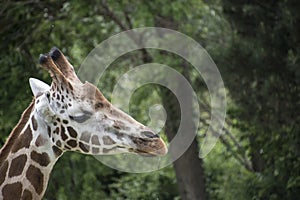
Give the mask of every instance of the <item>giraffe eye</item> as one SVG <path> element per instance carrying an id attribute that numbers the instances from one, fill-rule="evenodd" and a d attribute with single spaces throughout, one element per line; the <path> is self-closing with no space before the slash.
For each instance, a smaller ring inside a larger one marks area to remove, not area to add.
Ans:
<path id="1" fill-rule="evenodd" d="M 70 115 L 69 117 L 70 119 L 79 123 L 82 123 L 89 119 L 91 117 L 92 113 L 88 112 L 85 112 L 81 115 L 76 116 L 72 116 Z"/>

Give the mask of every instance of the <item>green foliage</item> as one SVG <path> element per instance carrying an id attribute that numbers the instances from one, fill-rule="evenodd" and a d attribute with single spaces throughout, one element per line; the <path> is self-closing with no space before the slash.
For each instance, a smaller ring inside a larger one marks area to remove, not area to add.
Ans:
<path id="1" fill-rule="evenodd" d="M 46 194 L 45 199 L 68 199 L 72 198 L 81 199 L 126 199 L 124 198 L 133 199 L 173 199 L 178 195 L 176 183 L 172 167 L 168 167 L 158 171 L 144 174 L 129 174 L 120 172 L 107 167 L 91 156 L 83 155 L 74 152 L 65 154 L 54 167 L 54 171 L 50 179 Z"/>
<path id="2" fill-rule="evenodd" d="M 240 129 L 244 140 L 249 140 L 249 150 L 254 170 L 259 174 L 255 182 L 249 183 L 249 188 L 256 187 L 252 194 L 254 199 L 297 199 L 300 187 L 299 176 L 299 133 L 300 129 L 299 122 L 299 94 L 300 90 L 299 61 L 300 52 L 298 43 L 300 42 L 298 23 L 300 15 L 294 11 L 300 7 L 300 3 L 292 0 L 281 2 L 265 1 L 261 3 L 250 2 L 224 1 L 223 5 L 225 13 L 232 25 L 233 35 L 230 46 L 223 55 L 224 77 L 231 95 L 238 107 L 231 114 L 239 119 L 236 127 Z"/>
<path id="3" fill-rule="evenodd" d="M 54 171 L 50 179 L 49 185 L 46 194 L 45 199 L 68 199 L 71 197 L 78 199 L 100 199 L 107 198 L 108 185 L 109 185 L 111 180 L 119 175 L 119 173 L 101 164 L 101 163 L 91 156 L 82 155 L 77 153 L 71 152 L 73 153 L 66 153 L 59 161 L 54 167 Z"/>
<path id="4" fill-rule="evenodd" d="M 110 185 L 110 188 L 112 192 L 111 197 L 113 199 L 173 199 L 178 198 L 177 196 L 178 194 L 176 182 L 174 179 L 174 173 L 171 167 L 167 167 L 162 170 L 145 174 L 133 174 L 124 176 L 119 180 L 115 183 Z"/>
<path id="5" fill-rule="evenodd" d="M 255 174 L 253 174 L 241 167 L 239 163 L 227 152 L 225 147 L 221 143 L 217 143 L 211 153 L 205 159 L 206 180 L 208 187 L 207 189 L 210 199 L 219 200 L 224 200 L 239 199 L 248 200 L 252 199 L 251 193 L 249 193 L 248 188 L 249 182 L 253 182 L 255 179 Z"/>

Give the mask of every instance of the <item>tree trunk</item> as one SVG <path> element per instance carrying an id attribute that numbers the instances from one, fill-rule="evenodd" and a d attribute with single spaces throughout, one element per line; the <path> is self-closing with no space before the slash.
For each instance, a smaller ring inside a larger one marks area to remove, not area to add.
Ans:
<path id="1" fill-rule="evenodd" d="M 263 158 L 262 157 L 260 153 L 260 148 L 256 139 L 255 135 L 250 135 L 249 137 L 250 145 L 252 149 L 252 151 L 250 153 L 251 157 L 251 161 L 253 169 L 256 172 L 263 172 L 264 164 Z"/>
<path id="2" fill-rule="evenodd" d="M 174 166 L 179 189 L 180 195 L 183 200 L 206 200 L 205 185 L 204 170 L 202 164 L 202 160 L 198 158 L 198 145 L 196 140 L 195 139 L 189 148 L 179 159 L 175 161 Z"/>
<path id="3" fill-rule="evenodd" d="M 194 138 L 193 142 L 181 157 L 174 162 L 174 166 L 180 195 L 182 200 L 206 200 L 205 183 L 204 170 L 202 165 L 203 161 L 199 157 L 199 147 L 196 138 Z M 165 89 L 161 89 L 164 107 L 167 113 L 167 120 L 165 129 L 169 142 L 175 137 L 180 123 L 181 115 L 181 109 L 186 111 L 191 115 L 193 115 L 193 103 L 192 94 L 188 94 L 187 90 L 181 88 L 182 84 L 178 83 L 177 93 L 184 96 L 184 102 L 179 103 L 174 95 L 169 91 Z M 184 135 L 195 135 L 196 131 L 195 124 L 193 120 L 188 120 L 181 123 L 185 123 L 189 126 L 190 133 L 184 133 Z M 174 154 L 171 147 L 170 154 Z M 185 76 L 189 75 L 186 72 Z"/>

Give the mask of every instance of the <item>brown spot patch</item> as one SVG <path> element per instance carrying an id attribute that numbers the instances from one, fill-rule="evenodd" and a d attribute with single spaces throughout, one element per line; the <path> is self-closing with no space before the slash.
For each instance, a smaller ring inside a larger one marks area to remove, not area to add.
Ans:
<path id="1" fill-rule="evenodd" d="M 40 165 L 45 167 L 46 166 L 50 163 L 50 158 L 48 154 L 44 152 L 44 153 L 41 154 L 35 151 L 32 151 L 30 155 L 31 157 L 31 159 L 40 164 Z"/>
<path id="2" fill-rule="evenodd" d="M 92 153 L 95 154 L 99 154 L 100 151 L 99 148 L 94 148 L 93 146 L 92 151 Z"/>
<path id="3" fill-rule="evenodd" d="M 33 130 L 35 130 L 36 131 L 38 126 L 37 123 L 36 119 L 35 119 L 33 115 L 31 119 L 32 120 L 32 124 Z"/>
<path id="4" fill-rule="evenodd" d="M 61 147 L 62 146 L 61 141 L 57 140 L 59 141 L 56 141 L 56 145 L 59 147 Z"/>
<path id="5" fill-rule="evenodd" d="M 6 161 L 1 165 L 0 170 L 0 186 L 1 186 L 5 179 L 8 167 L 8 161 Z"/>
<path id="6" fill-rule="evenodd" d="M 3 200 L 14 200 L 12 199 L 16 200 L 21 198 L 22 188 L 22 184 L 19 182 L 15 182 L 17 183 L 8 184 L 3 187 L 2 192 Z"/>
<path id="7" fill-rule="evenodd" d="M 89 151 L 89 146 L 84 144 L 81 142 L 79 142 L 79 147 L 83 152 L 88 153 Z"/>
<path id="8" fill-rule="evenodd" d="M 98 136 L 94 135 L 92 137 L 92 144 L 99 145 L 100 145 Z"/>
<path id="9" fill-rule="evenodd" d="M 114 147 L 110 149 L 106 148 L 103 148 L 103 152 L 104 154 L 112 152 L 113 150 L 117 148 L 118 147 Z"/>
<path id="10" fill-rule="evenodd" d="M 51 129 L 48 125 L 47 128 L 48 136 L 51 137 Z"/>
<path id="11" fill-rule="evenodd" d="M 77 142 L 74 140 L 71 140 L 67 141 L 67 144 L 71 147 L 73 148 L 77 146 Z"/>
<path id="12" fill-rule="evenodd" d="M 69 81 L 68 84 L 69 88 L 72 92 L 73 91 L 73 87 L 70 83 Z"/>
<path id="13" fill-rule="evenodd" d="M 43 190 L 44 184 L 43 186 L 44 177 L 43 172 L 42 174 L 41 170 L 36 167 L 32 165 L 30 165 L 26 173 L 26 177 L 32 185 L 37 193 L 37 194 L 41 194 Z"/>
<path id="14" fill-rule="evenodd" d="M 117 129 L 129 130 L 129 127 L 126 127 L 126 124 L 124 122 L 120 121 L 114 121 L 113 127 Z"/>
<path id="15" fill-rule="evenodd" d="M 17 157 L 12 160 L 11 165 L 9 171 L 9 177 L 17 176 L 21 174 L 24 169 L 25 164 L 27 160 L 27 156 L 25 155 L 21 155 Z"/>
<path id="16" fill-rule="evenodd" d="M 68 124 L 68 121 L 66 120 L 61 121 L 65 124 Z"/>
<path id="17" fill-rule="evenodd" d="M 28 148 L 30 145 L 31 140 L 32 142 L 32 134 L 29 126 L 27 126 L 27 127 L 24 132 L 24 133 L 20 135 L 13 146 L 12 151 L 14 153 L 18 151 L 20 149 L 26 147 L 24 148 Z"/>
<path id="18" fill-rule="evenodd" d="M 55 134 L 59 134 L 59 127 L 55 127 L 57 128 L 52 132 Z"/>
<path id="19" fill-rule="evenodd" d="M 69 137 L 65 134 L 65 129 L 62 125 L 61 127 L 61 136 L 64 141 Z"/>
<path id="20" fill-rule="evenodd" d="M 120 132 L 116 129 L 112 127 L 106 127 L 104 130 L 109 133 L 115 134 L 117 137 L 117 139 L 122 140 L 124 138 L 124 134 Z"/>
<path id="21" fill-rule="evenodd" d="M 103 136 L 103 141 L 104 145 L 112 145 L 116 143 L 117 142 L 113 141 L 113 139 L 111 137 L 107 136 Z"/>
<path id="22" fill-rule="evenodd" d="M 117 132 L 115 133 L 118 139 L 121 140 L 124 138 L 124 134 L 119 132 Z"/>
<path id="23" fill-rule="evenodd" d="M 53 151 L 56 156 L 57 157 L 58 157 L 62 154 L 62 150 L 59 148 L 55 146 L 52 146 L 52 149 Z"/>
<path id="24" fill-rule="evenodd" d="M 91 133 L 87 132 L 83 132 L 80 138 L 80 141 L 85 141 L 83 142 L 89 143 L 91 137 Z"/>
<path id="25" fill-rule="evenodd" d="M 77 136 L 77 132 L 71 127 L 67 127 L 68 132 L 71 137 L 76 138 Z"/>
<path id="26" fill-rule="evenodd" d="M 22 198 L 20 199 L 25 200 L 32 200 L 33 198 L 31 192 L 28 190 L 26 189 L 23 191 Z"/>
<path id="27" fill-rule="evenodd" d="M 104 107 L 104 104 L 101 102 L 97 102 L 95 105 L 95 109 L 100 109 Z"/>
<path id="28" fill-rule="evenodd" d="M 114 128 L 119 130 L 120 128 L 121 130 L 120 126 L 114 125 L 113 126 Z"/>
<path id="29" fill-rule="evenodd" d="M 45 144 L 45 139 L 41 136 L 43 135 L 39 135 L 37 139 L 36 140 L 35 144 L 37 147 L 41 146 Z"/>

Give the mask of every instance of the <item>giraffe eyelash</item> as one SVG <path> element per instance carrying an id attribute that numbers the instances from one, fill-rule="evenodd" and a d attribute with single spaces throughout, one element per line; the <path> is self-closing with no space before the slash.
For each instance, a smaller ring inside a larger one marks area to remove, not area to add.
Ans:
<path id="1" fill-rule="evenodd" d="M 50 92 L 48 92 L 50 91 L 46 92 L 46 96 L 49 102 L 50 102 Z"/>
<path id="2" fill-rule="evenodd" d="M 89 119 L 91 117 L 92 113 L 86 111 L 82 114 L 84 115 L 77 116 L 73 116 L 69 115 L 69 117 L 70 119 L 79 123 L 82 123 Z"/>

